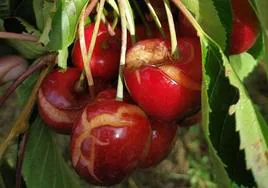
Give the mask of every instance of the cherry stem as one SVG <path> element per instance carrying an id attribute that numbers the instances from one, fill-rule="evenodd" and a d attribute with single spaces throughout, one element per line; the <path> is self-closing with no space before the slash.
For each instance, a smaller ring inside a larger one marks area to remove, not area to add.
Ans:
<path id="1" fill-rule="evenodd" d="M 171 46 L 172 54 L 173 58 L 178 59 L 179 57 L 179 53 L 178 49 L 176 33 L 174 21 L 171 10 L 169 0 L 164 0 L 164 4 L 167 16 L 169 26 L 171 41 Z"/>
<path id="2" fill-rule="evenodd" d="M 127 40 L 127 24 L 125 12 L 126 1 L 124 0 L 118 0 L 119 4 L 120 14 L 121 19 L 122 35 L 121 56 L 120 54 L 120 63 L 118 77 L 117 89 L 116 98 L 117 100 L 122 101 L 123 99 L 123 70 L 125 63 L 126 56 Z"/>
<path id="3" fill-rule="evenodd" d="M 137 0 L 132 0 L 133 3 L 135 8 L 139 15 L 142 21 L 145 26 L 146 30 L 148 36 L 151 36 L 152 35 L 152 31 L 149 25 L 146 20 L 146 19 L 139 6 L 137 2 L 135 1 Z"/>
<path id="4" fill-rule="evenodd" d="M 85 19 L 90 15 L 92 11 L 96 6 L 98 2 L 98 0 L 93 0 L 91 1 L 90 2 L 90 3 L 87 7 L 85 11 L 85 12 L 84 16 L 81 16 L 85 18 L 83 19 Z"/>
<path id="5" fill-rule="evenodd" d="M 21 34 L 10 32 L 0 32 L 0 38 L 7 39 L 12 39 L 23 40 L 32 42 L 36 42 L 34 43 L 38 42 L 38 38 L 32 35 L 28 34 Z"/>
<path id="6" fill-rule="evenodd" d="M 51 62 L 52 58 L 55 58 L 55 55 L 51 54 L 44 56 L 36 60 L 36 64 L 35 64 L 26 70 L 22 75 L 17 78 L 7 90 L 0 98 L 0 106 L 4 105 L 3 104 L 11 95 L 22 82 L 35 72 L 41 69 L 49 62 Z"/>
<path id="7" fill-rule="evenodd" d="M 14 187 L 19 188 L 21 187 L 22 167 L 22 166 L 24 158 L 25 151 L 28 139 L 28 134 L 29 136 L 28 132 L 27 132 L 22 135 L 22 139 L 19 145 L 18 157 L 17 161 L 16 170 L 16 186 Z"/>
<path id="8" fill-rule="evenodd" d="M 192 25 L 195 29 L 200 37 L 201 33 L 202 30 L 203 32 L 203 30 L 193 16 L 190 12 L 184 5 L 181 1 L 182 0 L 172 0 L 173 2 L 179 9 Z"/>
<path id="9" fill-rule="evenodd" d="M 161 34 L 164 38 L 166 38 L 165 33 L 163 30 L 161 23 L 153 7 L 150 2 L 150 0 L 145 0 L 147 6 L 154 21 L 156 23 L 157 27 L 159 30 Z"/>

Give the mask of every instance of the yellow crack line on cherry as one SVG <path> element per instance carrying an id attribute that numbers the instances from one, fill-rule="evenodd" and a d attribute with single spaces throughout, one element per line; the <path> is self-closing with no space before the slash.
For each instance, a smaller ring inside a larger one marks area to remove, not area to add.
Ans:
<path id="1" fill-rule="evenodd" d="M 67 112 L 67 111 L 71 112 L 75 112 L 74 110 L 59 110 L 48 101 L 44 95 L 42 89 L 40 89 L 38 93 L 39 103 L 40 106 L 49 118 L 53 120 L 57 120 L 58 123 L 72 123 L 74 118 L 75 120 L 76 118 L 78 113 L 80 113 L 77 109 L 77 112 L 70 116 L 70 114 L 66 114 Z"/>
<path id="2" fill-rule="evenodd" d="M 165 75 L 166 75 L 171 79 L 173 80 L 180 85 L 186 88 L 191 90 L 200 91 L 201 89 L 201 88 L 200 84 L 193 80 L 188 76 L 182 72 L 179 68 L 175 67 L 172 65 L 164 65 L 159 67 Z"/>
<path id="3" fill-rule="evenodd" d="M 91 135 L 90 135 L 93 129 L 101 127 L 103 125 L 108 125 L 112 127 L 116 127 L 131 126 L 136 123 L 135 122 L 135 121 L 128 120 L 124 120 L 124 114 L 135 114 L 143 116 L 146 116 L 143 111 L 139 110 L 137 107 L 133 106 L 129 106 L 128 108 L 124 107 L 119 107 L 119 108 L 116 113 L 112 114 L 110 114 L 106 113 L 95 117 L 88 121 L 87 115 L 87 111 L 86 108 L 82 114 L 82 119 L 81 123 L 83 126 L 83 133 L 78 139 L 75 144 L 74 154 L 75 153 L 77 154 L 73 161 L 74 166 L 76 166 L 79 161 L 82 162 L 88 165 L 86 165 L 89 172 L 91 176 L 101 183 L 99 179 L 95 174 L 94 170 L 95 146 L 96 141 L 103 143 L 98 140 L 94 140 L 97 138 Z M 87 137 L 93 138 L 92 139 L 92 147 L 89 159 L 86 159 L 83 155 L 80 149 L 83 142 Z"/>

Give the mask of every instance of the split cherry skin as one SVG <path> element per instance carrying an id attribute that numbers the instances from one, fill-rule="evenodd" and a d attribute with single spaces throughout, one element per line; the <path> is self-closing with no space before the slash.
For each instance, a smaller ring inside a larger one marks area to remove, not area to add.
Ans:
<path id="1" fill-rule="evenodd" d="M 147 168 L 152 167 L 157 165 L 168 156 L 172 149 L 176 138 L 177 128 L 178 128 L 177 124 L 164 122 L 157 120 L 151 120 L 152 132 L 151 144 L 150 145 L 149 151 L 146 157 L 142 160 L 140 164 L 140 168 Z"/>
<path id="2" fill-rule="evenodd" d="M 196 38 L 181 37 L 183 38 L 179 38 L 179 45 L 180 57 L 178 60 L 174 60 L 171 56 L 170 43 L 162 39 L 151 39 L 138 42 L 127 52 L 126 63 L 124 74 L 125 83 L 128 90 L 134 101 L 149 115 L 157 119 L 167 121 L 172 121 L 181 118 L 190 111 L 196 108 L 200 105 L 201 66 L 201 52 L 199 40 Z"/>
<path id="3" fill-rule="evenodd" d="M 115 78 L 117 76 L 120 59 L 121 42 L 121 38 L 120 33 L 116 30 L 114 37 L 110 35 L 105 25 L 106 24 L 101 23 L 99 29 L 97 36 L 96 43 L 93 52 L 91 60 L 89 63 L 93 78 L 98 78 L 108 80 Z M 72 52 L 72 60 L 75 66 L 83 70 L 83 62 L 80 45 L 79 40 L 75 40 Z M 88 50 L 90 44 L 95 24 L 94 23 L 85 27 L 85 42 Z"/>
<path id="4" fill-rule="evenodd" d="M 71 138 L 71 157 L 73 166 L 79 175 L 92 184 L 109 186 L 117 184 L 127 177 L 133 170 L 137 168 L 140 162 L 147 154 L 150 142 L 151 132 L 150 122 L 144 112 L 137 106 L 114 100 L 96 100 L 95 102 L 87 105 L 75 126 Z"/>
<path id="5" fill-rule="evenodd" d="M 82 110 L 91 99 L 87 89 L 79 90 L 77 88 L 77 84 L 81 75 L 81 71 L 77 68 L 69 68 L 65 71 L 61 70 L 54 70 L 49 74 L 46 77 L 43 81 L 39 89 L 37 98 L 39 113 L 44 122 L 58 133 L 62 133 L 67 134 L 71 132 L 74 122 L 78 117 L 81 113 Z"/>

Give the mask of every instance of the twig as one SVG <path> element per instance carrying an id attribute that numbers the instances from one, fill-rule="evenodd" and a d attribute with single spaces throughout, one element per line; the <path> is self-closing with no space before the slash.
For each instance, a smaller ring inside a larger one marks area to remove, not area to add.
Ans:
<path id="1" fill-rule="evenodd" d="M 20 188 L 21 186 L 22 169 L 22 168 L 24 157 L 26 146 L 28 139 L 28 132 L 27 132 L 22 135 L 22 139 L 20 143 L 19 149 L 17 162 L 16 169 L 16 188 Z"/>
<path id="2" fill-rule="evenodd" d="M 0 32 L 0 38 L 5 39 L 12 39 L 23 40 L 37 43 L 38 42 L 38 38 L 32 35 L 28 34 L 21 34 L 10 32 Z"/>
<path id="3" fill-rule="evenodd" d="M 1 160 L 6 150 L 11 143 L 13 139 L 17 137 L 20 134 L 26 131 L 28 127 L 30 115 L 32 111 L 33 107 L 35 103 L 38 90 L 42 82 L 46 75 L 47 75 L 54 65 L 55 64 L 52 64 L 45 69 L 44 69 L 40 75 L 30 96 L 22 111 L 22 112 L 16 120 L 14 124 L 6 137 L 5 137 L 3 142 L 1 143 L 0 144 L 0 160 Z"/>
<path id="4" fill-rule="evenodd" d="M 4 94 L 4 95 L 0 97 L 0 106 L 4 105 L 3 104 L 16 89 L 20 84 L 32 74 L 37 71 L 43 68 L 47 63 L 51 61 L 51 57 L 52 59 L 56 55 L 49 54 L 51 55 L 44 56 L 36 60 L 36 61 L 40 63 L 38 63 L 33 66 L 32 66 L 25 71 L 22 75 L 17 78 L 7 90 Z"/>

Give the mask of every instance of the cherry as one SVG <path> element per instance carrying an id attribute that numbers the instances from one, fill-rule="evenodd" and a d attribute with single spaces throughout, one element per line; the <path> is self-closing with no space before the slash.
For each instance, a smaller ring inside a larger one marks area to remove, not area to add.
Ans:
<path id="1" fill-rule="evenodd" d="M 80 77 L 81 71 L 77 68 L 69 68 L 65 71 L 57 70 L 53 70 L 43 81 L 38 92 L 38 102 L 39 114 L 46 124 L 58 132 L 68 134 L 71 130 L 74 122 L 80 114 L 84 106 L 90 101 L 90 97 L 86 89 L 81 91 L 75 90 Z"/>
<path id="2" fill-rule="evenodd" d="M 233 54 L 238 54 L 246 51 L 251 48 L 254 44 L 257 38 L 260 29 L 259 26 L 258 20 L 253 10 L 248 1 L 242 0 L 232 0 L 233 19 L 232 26 L 233 28 L 231 36 L 231 46 L 230 53 Z"/>
<path id="3" fill-rule="evenodd" d="M 127 52 L 126 65 L 124 72 L 125 83 L 128 90 L 134 101 L 138 103 L 141 108 L 148 114 L 159 120 L 171 121 L 182 117 L 190 111 L 196 109 L 200 104 L 201 67 L 201 51 L 199 42 L 197 38 L 191 38 L 183 37 L 179 39 L 179 45 L 180 57 L 177 61 L 171 57 L 170 47 L 170 43 L 162 39 L 150 39 L 138 42 Z"/>
<path id="4" fill-rule="evenodd" d="M 66 134 L 70 133 L 74 122 L 80 114 L 82 110 L 91 99 L 85 83 L 79 87 L 79 81 L 81 73 L 81 70 L 77 68 L 69 68 L 65 71 L 61 70 L 53 70 L 43 81 L 38 92 L 38 106 L 40 115 L 46 124 L 52 128 L 57 132 Z M 108 83 L 102 80 L 95 80 L 95 90 L 97 93 L 111 86 Z"/>
<path id="5" fill-rule="evenodd" d="M 246 51 L 252 47 L 256 41 L 258 34 L 260 29 L 257 17 L 253 10 L 248 1 L 242 0 L 233 0 L 231 1 L 232 5 L 233 18 L 232 25 L 231 39 L 230 50 L 230 54 L 239 54 Z M 180 33 L 181 33 L 186 36 L 197 36 L 197 33 L 191 24 L 187 19 L 182 13 L 179 13 Z"/>
<path id="6" fill-rule="evenodd" d="M 117 74 L 120 60 L 121 40 L 120 34 L 116 29 L 116 34 L 111 37 L 105 25 L 106 24 L 101 23 L 99 29 L 94 50 L 92 56 L 92 58 L 90 62 L 90 66 L 93 77 L 103 79 L 109 80 L 115 78 Z M 83 69 L 83 61 L 80 47 L 79 40 L 75 40 L 72 52 L 72 60 L 76 67 Z M 87 50 L 90 44 L 95 24 L 94 23 L 85 27 L 85 39 Z"/>
<path id="7" fill-rule="evenodd" d="M 149 151 L 145 159 L 141 161 L 140 167 L 142 168 L 146 168 L 154 166 L 158 164 L 164 159 L 168 156 L 172 149 L 176 136 L 177 129 L 177 125 L 174 123 L 168 123 L 156 120 L 151 120 L 152 131 L 152 135 L 150 147 Z"/>
<path id="8" fill-rule="evenodd" d="M 87 105 L 75 126 L 71 138 L 71 155 L 73 167 L 74 167 L 78 174 L 92 184 L 109 186 L 119 183 L 133 171 L 138 165 L 141 160 L 146 156 L 150 142 L 151 132 L 150 122 L 144 112 L 137 106 L 114 100 L 97 100 L 94 102 Z"/>
<path id="9" fill-rule="evenodd" d="M 197 36 L 197 33 L 195 29 L 184 15 L 180 12 L 179 13 L 179 31 L 182 35 L 187 36 L 193 36 L 193 37 Z"/>

